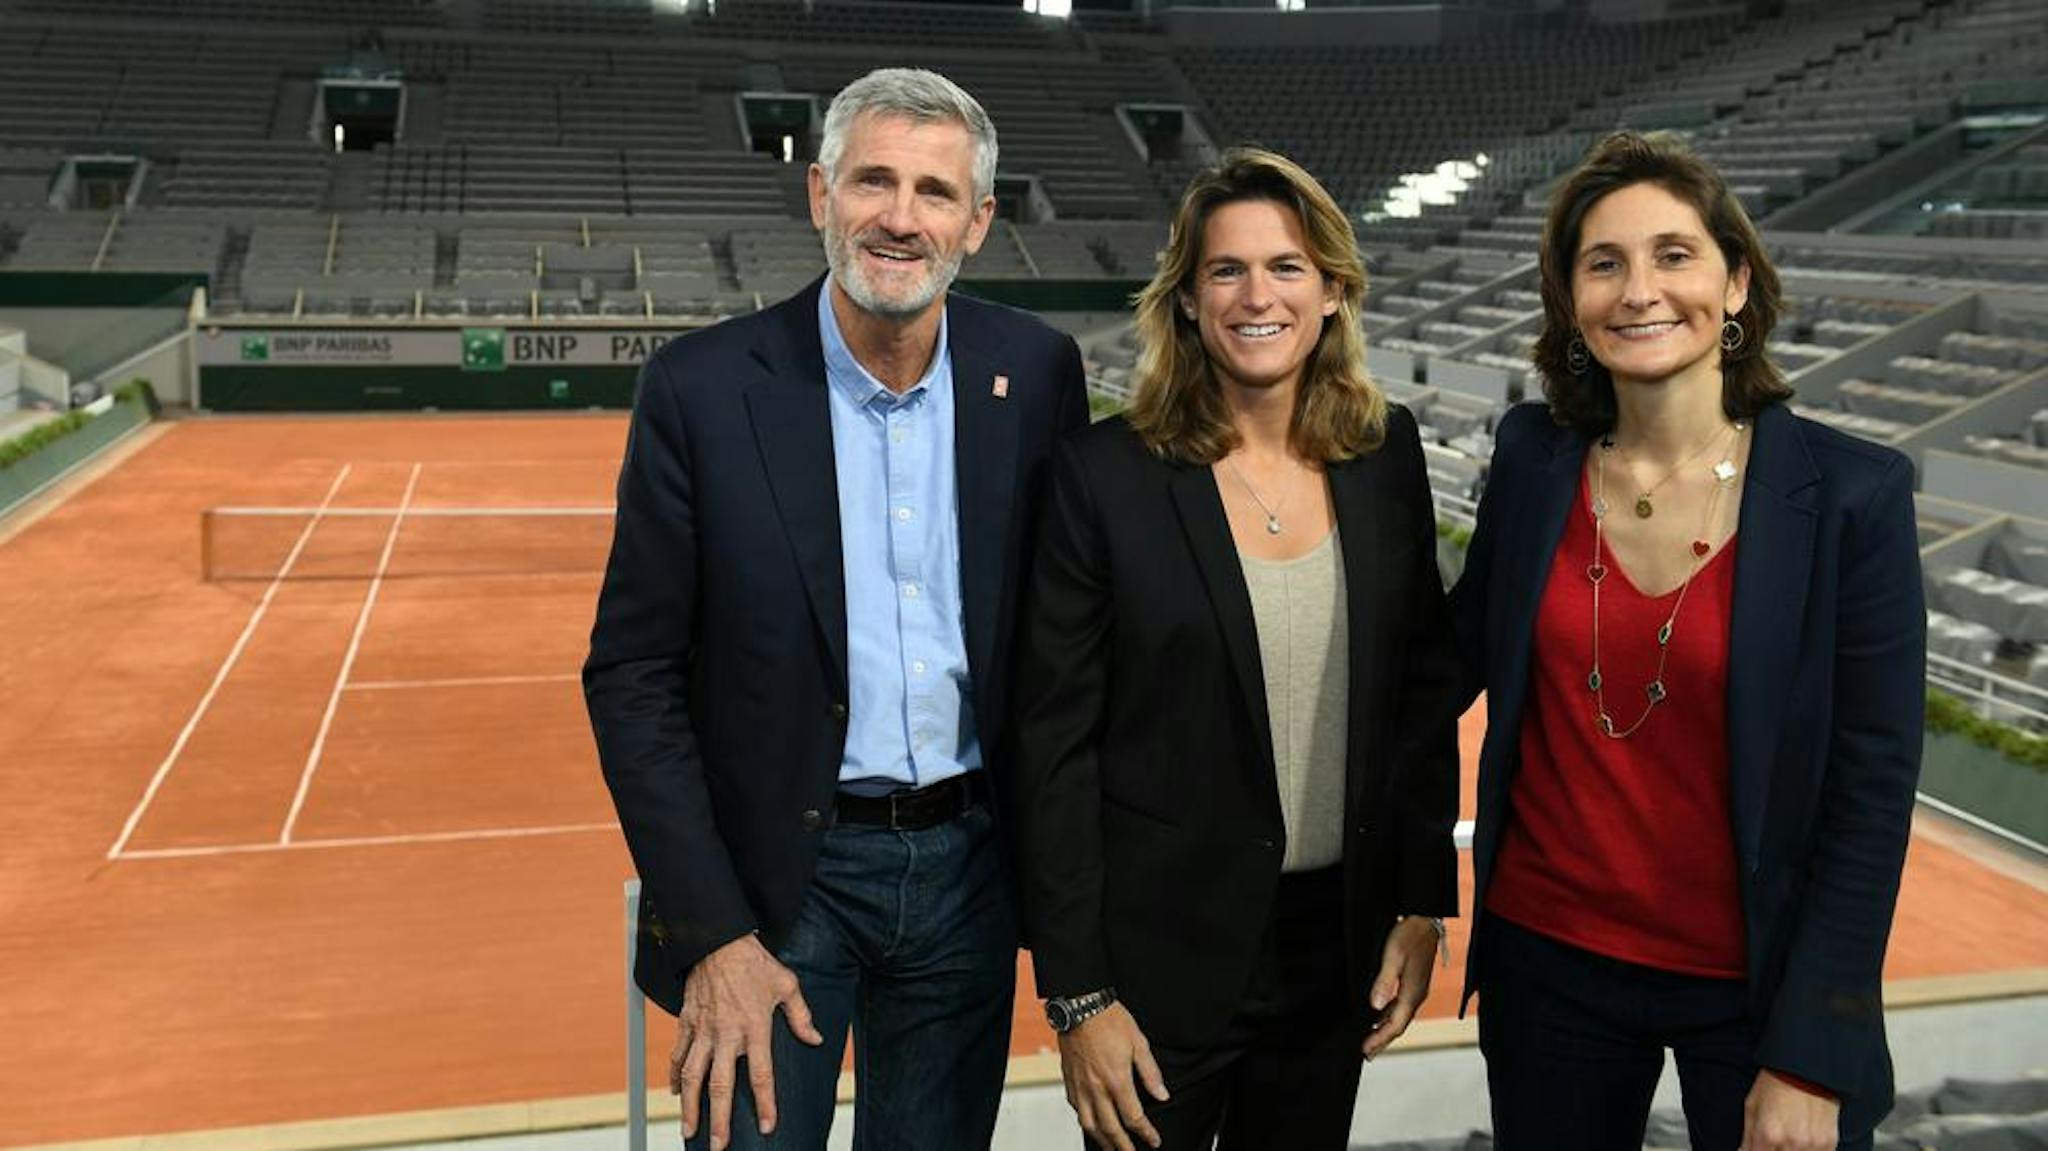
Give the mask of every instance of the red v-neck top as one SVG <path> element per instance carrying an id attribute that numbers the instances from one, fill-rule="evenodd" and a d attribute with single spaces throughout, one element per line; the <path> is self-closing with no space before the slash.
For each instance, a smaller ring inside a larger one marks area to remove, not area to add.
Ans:
<path id="1" fill-rule="evenodd" d="M 1531 930 L 1608 957 L 1690 975 L 1741 978 L 1747 970 L 1737 865 L 1730 811 L 1725 692 L 1735 544 L 1733 538 L 1697 571 L 1676 623 L 1664 676 L 1668 696 L 1632 736 L 1617 740 L 1599 733 L 1591 688 L 1593 601 L 1588 569 L 1595 542 L 1588 486 L 1582 476 L 1577 502 L 1551 567 L 1535 623 L 1529 694 L 1519 734 L 1520 765 L 1511 787 L 1511 807 L 1485 903 L 1487 910 Z M 1652 598 L 1637 589 L 1602 544 L 1601 665 L 1607 707 L 1618 731 L 1640 716 L 1657 663 L 1657 635 L 1678 593 Z"/>

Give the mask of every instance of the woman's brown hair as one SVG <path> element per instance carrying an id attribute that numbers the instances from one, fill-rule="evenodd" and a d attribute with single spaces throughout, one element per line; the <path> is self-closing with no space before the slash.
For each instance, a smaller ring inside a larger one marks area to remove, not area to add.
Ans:
<path id="1" fill-rule="evenodd" d="M 1603 435 L 1614 428 L 1617 407 L 1612 378 L 1604 366 L 1587 356 L 1582 372 L 1572 369 L 1567 350 L 1578 335 L 1573 312 L 1572 278 L 1583 221 L 1593 205 L 1612 192 L 1638 183 L 1654 183 L 1694 208 L 1731 272 L 1742 266 L 1749 270 L 1747 301 L 1733 318 L 1744 331 L 1739 347 L 1722 353 L 1723 410 L 1730 419 L 1750 419 L 1766 406 L 1788 399 L 1793 393 L 1765 350 L 1778 316 L 1782 288 L 1761 236 L 1719 172 L 1672 134 L 1623 132 L 1609 135 L 1594 146 L 1553 195 L 1541 241 L 1540 268 L 1544 324 L 1532 354 L 1555 419 L 1589 437 Z"/>
<path id="2" fill-rule="evenodd" d="M 1367 283 L 1350 222 L 1325 189 L 1305 170 L 1281 155 L 1255 148 L 1233 148 L 1189 184 L 1172 224 L 1167 245 L 1158 255 L 1154 278 L 1134 297 L 1140 350 L 1128 420 L 1151 450 L 1161 457 L 1199 464 L 1215 463 L 1237 446 L 1239 438 L 1226 409 L 1196 323 L 1181 312 L 1180 298 L 1192 293 L 1207 221 L 1218 207 L 1239 201 L 1269 201 L 1291 209 L 1301 224 L 1311 261 L 1326 281 L 1337 285 L 1337 311 L 1324 320 L 1322 331 L 1303 368 L 1290 433 L 1293 449 L 1305 458 L 1327 462 L 1351 458 L 1375 450 L 1385 434 L 1386 400 L 1365 371 L 1365 342 L 1359 320 Z"/>

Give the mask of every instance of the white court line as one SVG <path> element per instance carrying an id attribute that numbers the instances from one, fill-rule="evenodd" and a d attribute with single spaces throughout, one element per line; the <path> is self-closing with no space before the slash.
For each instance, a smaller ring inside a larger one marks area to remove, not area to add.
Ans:
<path id="1" fill-rule="evenodd" d="M 335 716 L 341 696 L 357 656 L 377 599 L 400 529 L 403 524 L 421 473 L 422 465 L 416 462 L 412 467 L 405 490 L 387 533 L 376 570 L 370 584 L 305 765 L 294 797 L 277 842 L 281 845 L 290 844 L 296 822 L 301 813 Z"/>
<path id="2" fill-rule="evenodd" d="M 514 458 L 478 460 L 447 459 L 421 461 L 428 466 L 441 467 L 577 467 L 597 465 L 616 469 L 620 460 L 615 457 Z"/>
<path id="3" fill-rule="evenodd" d="M 282 584 L 293 568 L 312 534 L 350 473 L 352 465 L 343 465 L 322 500 L 304 527 L 275 576 L 260 598 L 247 623 L 152 778 L 106 856 L 110 860 L 120 857 L 154 799 L 247 646 Z"/>
<path id="4" fill-rule="evenodd" d="M 410 518 L 586 518 L 616 515 L 616 505 L 416 505 L 404 511 Z M 223 506 L 211 509 L 215 516 L 221 518 L 295 518 L 307 513 L 303 507 L 281 506 Z M 346 506 L 329 509 L 329 518 L 353 517 L 380 518 L 396 515 L 399 509 L 371 506 Z"/>
<path id="5" fill-rule="evenodd" d="M 575 673 L 416 680 L 360 681 L 347 684 L 344 689 L 349 691 L 393 690 L 435 688 L 541 684 L 579 681 L 581 677 Z"/>
<path id="6" fill-rule="evenodd" d="M 339 848 L 408 845 L 514 839 L 615 830 L 618 825 L 613 822 L 525 828 L 510 828 L 350 837 L 256 843 L 146 849 L 125 852 L 118 858 L 128 860 L 192 858 Z"/>

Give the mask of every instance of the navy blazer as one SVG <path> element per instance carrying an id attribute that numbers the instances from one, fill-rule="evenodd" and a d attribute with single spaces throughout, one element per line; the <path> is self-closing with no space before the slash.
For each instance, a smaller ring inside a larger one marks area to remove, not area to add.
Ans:
<path id="1" fill-rule="evenodd" d="M 1844 1137 L 1866 1133 L 1891 1109 L 1893 1084 L 1881 1010 L 1881 971 L 1909 833 L 1921 752 L 1925 696 L 1925 615 L 1909 460 L 1894 450 L 1840 433 L 1773 405 L 1757 415 L 1740 510 L 1726 697 L 1733 838 L 1740 862 L 1750 1005 L 1760 1024 L 1757 1063 L 1820 1084 L 1841 1096 Z M 1552 421 L 1546 406 L 1516 406 L 1502 421 L 1465 571 L 1451 598 L 1469 689 L 1487 692 L 1489 721 L 1481 756 L 1474 857 L 1477 904 L 1482 907 L 1509 807 L 1539 603 L 1580 482 L 1588 442 Z M 1467 999 L 1485 940 L 1476 930 L 1468 958 Z"/>
<path id="2" fill-rule="evenodd" d="M 642 940 L 636 977 L 650 997 L 675 1012 L 687 970 L 711 950 L 754 930 L 774 947 L 797 918 L 833 808 L 848 716 L 847 626 L 834 450 L 817 309 L 822 280 L 772 308 L 682 336 L 663 347 L 642 369 L 618 490 L 615 534 L 582 679 L 600 758 L 642 886 Z M 1007 709 L 1009 639 L 1045 460 L 1057 435 L 1087 422 L 1081 355 L 1072 339 L 1022 312 L 952 294 L 946 304 L 955 395 L 955 447 L 964 627 L 975 711 L 986 765 L 999 772 Z"/>

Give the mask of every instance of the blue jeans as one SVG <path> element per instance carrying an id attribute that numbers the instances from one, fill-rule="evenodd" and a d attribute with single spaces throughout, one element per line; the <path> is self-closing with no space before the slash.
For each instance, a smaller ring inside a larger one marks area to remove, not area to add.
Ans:
<path id="1" fill-rule="evenodd" d="M 774 1022 L 773 1051 L 778 1127 L 762 1138 L 742 1067 L 732 1115 L 732 1149 L 823 1149 L 834 1116 L 836 1087 L 849 1028 L 854 1040 L 854 1148 L 858 1151 L 963 1151 L 987 1147 L 992 1139 L 1007 1063 L 1019 932 L 991 814 L 984 804 L 931 828 L 909 831 L 840 823 L 825 831 L 816 873 L 798 922 L 776 954 L 795 974 L 825 1044 L 813 1048 L 797 1040 L 779 1011 Z M 708 1111 L 690 1150 L 709 1148 Z"/>

